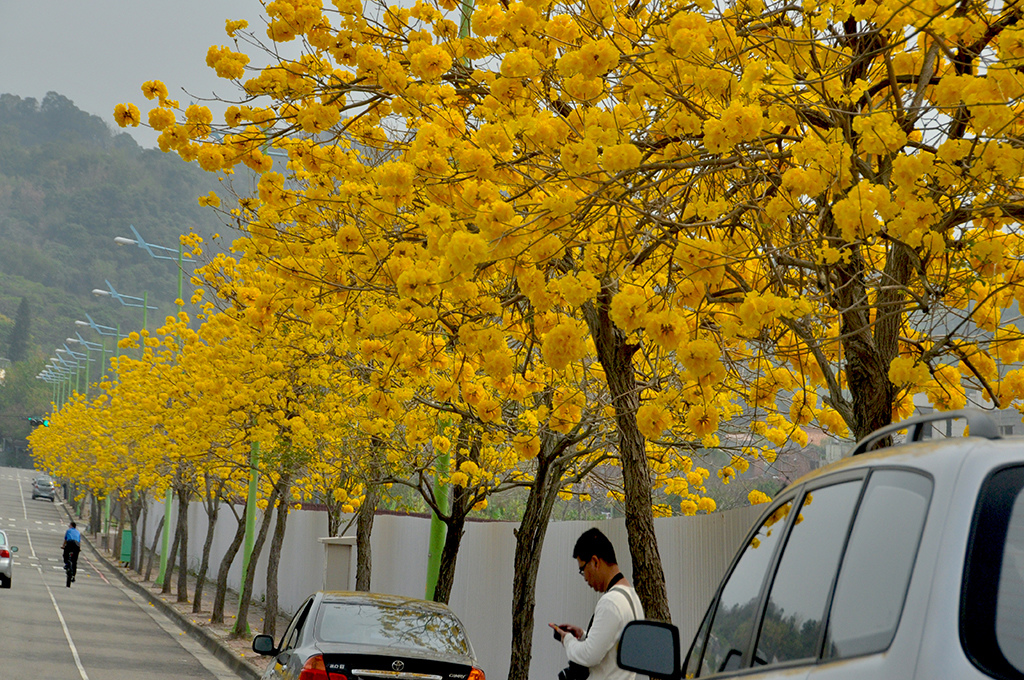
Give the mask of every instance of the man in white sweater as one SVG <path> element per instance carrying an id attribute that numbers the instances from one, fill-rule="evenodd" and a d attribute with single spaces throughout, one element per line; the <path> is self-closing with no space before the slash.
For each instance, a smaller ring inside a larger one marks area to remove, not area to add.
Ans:
<path id="1" fill-rule="evenodd" d="M 593 528 L 583 533 L 576 542 L 572 555 L 578 562 L 579 571 L 591 588 L 603 594 L 597 603 L 594 615 L 586 631 L 576 626 L 567 624 L 549 624 L 561 641 L 570 662 L 586 667 L 589 673 L 585 680 L 634 680 L 636 674 L 619 668 L 616 662 L 617 644 L 627 622 L 644 617 L 642 606 L 636 593 L 619 569 L 611 543 L 600 530 Z M 568 680 L 583 680 L 585 672 L 574 678 L 571 672 Z"/>

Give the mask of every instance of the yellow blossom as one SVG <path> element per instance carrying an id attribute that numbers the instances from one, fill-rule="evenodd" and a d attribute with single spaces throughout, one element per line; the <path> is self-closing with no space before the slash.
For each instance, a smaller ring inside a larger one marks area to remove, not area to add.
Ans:
<path id="1" fill-rule="evenodd" d="M 125 127 L 129 126 L 136 127 L 140 124 L 141 118 L 141 114 L 137 106 L 131 103 L 123 103 L 115 105 L 114 116 L 115 120 L 120 127 Z"/>

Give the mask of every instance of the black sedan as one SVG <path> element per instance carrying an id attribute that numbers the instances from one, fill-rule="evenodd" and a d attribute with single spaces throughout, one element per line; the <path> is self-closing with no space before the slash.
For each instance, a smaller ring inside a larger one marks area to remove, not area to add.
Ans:
<path id="1" fill-rule="evenodd" d="M 268 634 L 254 637 L 252 648 L 256 653 L 276 657 L 262 677 L 268 680 L 486 680 L 479 666 L 464 627 L 457 617 L 444 604 L 389 595 L 354 592 L 322 592 L 314 594 L 302 605 L 289 624 L 278 644 Z"/>

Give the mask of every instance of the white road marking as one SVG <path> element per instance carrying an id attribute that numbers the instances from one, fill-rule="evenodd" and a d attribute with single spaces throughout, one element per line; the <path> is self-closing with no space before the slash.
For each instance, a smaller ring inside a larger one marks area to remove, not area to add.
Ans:
<path id="1" fill-rule="evenodd" d="M 82 680 L 90 680 L 83 666 L 76 647 L 72 639 L 66 623 L 48 583 L 42 577 L 42 569 L 38 568 L 42 580 L 57 614 L 77 667 Z"/>
<path id="2" fill-rule="evenodd" d="M 19 495 L 23 509 L 24 519 L 27 520 L 27 509 L 24 500 L 24 493 L 22 489 L 20 476 L 18 479 Z"/>
<path id="3" fill-rule="evenodd" d="M 29 529 L 25 529 L 26 537 L 29 544 L 32 559 L 36 557 L 36 555 L 31 539 Z"/>

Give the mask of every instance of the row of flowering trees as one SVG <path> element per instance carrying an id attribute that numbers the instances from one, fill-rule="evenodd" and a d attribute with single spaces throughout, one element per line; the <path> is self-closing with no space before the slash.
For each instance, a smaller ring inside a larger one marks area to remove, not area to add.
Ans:
<path id="1" fill-rule="evenodd" d="M 505 488 L 530 487 L 517 554 L 512 677 L 526 673 L 532 617 L 531 575 L 555 494 L 609 459 L 620 466 L 634 580 L 649 617 L 670 618 L 654 527 L 653 489 L 680 496 L 682 512 L 713 509 L 698 452 L 724 446 L 722 434 L 738 421 L 754 438 L 714 473 L 727 480 L 787 442 L 806 443 L 806 426 L 856 438 L 911 412 L 914 395 L 923 394 L 939 409 L 959 408 L 973 393 L 1002 408 L 1024 398 L 1024 377 L 1015 366 L 1024 345 L 1012 315 L 1021 296 L 1024 30 L 1018 5 L 939 0 L 711 3 L 674 0 L 482 0 L 475 5 L 433 0 L 390 6 L 377 0 L 277 0 L 266 5 L 266 39 L 239 20 L 226 22 L 230 45 L 211 47 L 206 62 L 235 87 L 221 125 L 205 105 L 178 106 L 158 80 L 143 85 L 160 147 L 225 178 L 225 217 L 242 231 L 231 256 L 212 260 L 198 281 L 219 304 L 194 339 L 182 328 L 145 341 L 181 358 L 165 362 L 168 380 L 180 370 L 181 388 L 140 388 L 140 421 L 174 444 L 154 457 L 153 485 L 169 484 L 205 455 L 228 462 L 252 431 L 298 457 L 265 472 L 299 479 L 326 457 L 340 456 L 356 497 L 369 485 L 408 483 L 438 511 L 429 480 L 437 477 L 454 485 L 444 562 L 452 566 L 466 514 Z M 133 103 L 114 111 L 120 125 L 139 125 L 143 115 Z M 223 433 L 197 447 L 182 435 L 208 427 Z M 446 574 L 437 591 L 444 600 L 453 574 Z M 275 167 L 271 147 L 289 158 Z"/>

